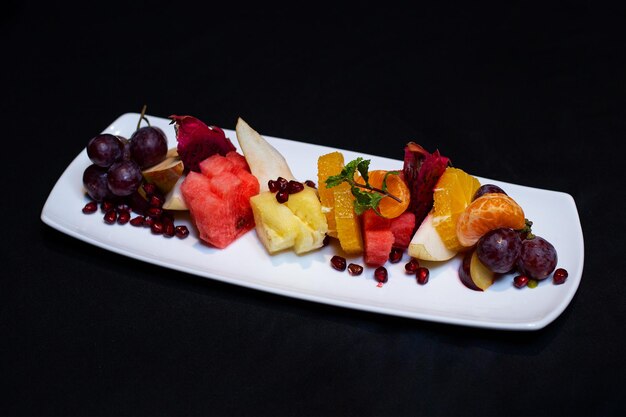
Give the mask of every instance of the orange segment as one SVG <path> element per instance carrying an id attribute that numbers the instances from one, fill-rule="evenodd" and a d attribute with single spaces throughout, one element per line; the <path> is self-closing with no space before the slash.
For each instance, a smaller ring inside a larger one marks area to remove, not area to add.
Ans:
<path id="1" fill-rule="evenodd" d="M 387 191 L 392 195 L 398 198 L 402 202 L 399 202 L 390 197 L 385 196 L 380 201 L 378 209 L 383 218 L 395 218 L 401 215 L 407 209 L 410 202 L 410 190 L 406 184 L 399 175 L 389 174 L 386 178 L 386 183 Z M 390 171 L 384 170 L 373 170 L 368 173 L 368 181 L 371 186 L 376 188 L 381 189 L 385 175 Z M 355 181 L 361 184 L 366 184 L 362 177 L 358 176 Z"/>
<path id="2" fill-rule="evenodd" d="M 328 230 L 327 234 L 332 237 L 337 237 L 337 232 L 334 209 L 334 188 L 327 188 L 325 181 L 329 176 L 339 174 L 344 166 L 344 156 L 339 152 L 333 152 L 328 154 L 323 155 L 318 158 L 318 191 L 323 211 L 326 217 L 328 225 Z"/>
<path id="3" fill-rule="evenodd" d="M 336 151 L 331 153 L 323 155 L 318 158 L 318 191 L 323 211 L 326 216 L 328 225 L 328 230 L 327 234 L 332 237 L 338 238 L 340 245 L 346 254 L 353 255 L 357 255 L 362 253 L 364 248 L 361 230 L 361 226 L 359 218 L 354 211 L 354 199 L 349 184 L 343 183 L 337 186 L 329 188 L 326 187 L 326 180 L 329 176 L 339 174 L 344 166 L 344 158 L 341 153 Z"/>
<path id="4" fill-rule="evenodd" d="M 457 237 L 457 220 L 471 202 L 474 194 L 480 186 L 480 182 L 476 178 L 460 169 L 451 167 L 447 167 L 438 182 L 434 190 L 433 223 L 436 230 L 449 250 L 458 251 L 463 248 Z"/>
<path id="5" fill-rule="evenodd" d="M 486 233 L 491 230 L 503 227 L 508 227 L 514 229 L 522 229 L 525 225 L 525 216 L 523 210 L 519 204 L 506 194 L 496 193 L 489 193 L 483 195 L 472 202 L 458 218 L 456 231 L 458 239 L 461 245 L 468 247 L 476 244 L 481 237 Z"/>
<path id="6" fill-rule="evenodd" d="M 342 183 L 334 188 L 334 213 L 337 235 L 340 244 L 345 253 L 351 255 L 358 255 L 362 253 L 364 249 L 360 220 L 354 210 L 354 197 L 352 194 L 350 185 L 346 183 Z"/>

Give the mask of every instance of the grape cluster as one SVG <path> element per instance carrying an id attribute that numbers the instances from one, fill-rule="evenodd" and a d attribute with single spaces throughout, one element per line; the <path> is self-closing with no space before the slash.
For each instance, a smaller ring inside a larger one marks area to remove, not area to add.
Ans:
<path id="1" fill-rule="evenodd" d="M 144 181 L 142 170 L 164 161 L 168 150 L 167 137 L 161 129 L 152 126 L 138 127 L 129 139 L 118 135 L 106 133 L 100 134 L 89 140 L 86 150 L 91 163 L 83 172 L 83 184 L 87 193 L 91 199 L 82 209 L 83 213 L 88 214 L 96 212 L 99 204 L 104 215 L 103 219 L 106 224 L 124 224 L 129 223 L 134 226 L 149 227 L 154 234 L 161 234 L 167 237 L 177 236 L 184 239 L 189 233 L 186 226 L 175 226 L 173 213 L 163 209 L 164 197 L 155 186 Z M 142 112 L 139 120 L 147 120 Z M 131 212 L 137 213 L 136 217 L 131 219 Z"/>
<path id="2" fill-rule="evenodd" d="M 123 137 L 107 133 L 97 135 L 90 140 L 87 145 L 87 154 L 92 163 L 83 173 L 83 183 L 90 197 L 97 202 L 101 202 L 106 199 L 129 196 L 137 191 L 143 180 L 142 170 L 158 163 L 165 159 L 167 152 L 167 138 L 161 129 L 150 126 L 137 128 L 129 140 Z"/>
<path id="3" fill-rule="evenodd" d="M 480 238 L 476 246 L 476 252 L 481 263 L 494 273 L 501 274 L 512 272 L 519 273 L 514 279 L 514 285 L 519 288 L 528 285 L 532 280 L 537 281 L 543 280 L 550 276 L 556 269 L 558 258 L 556 249 L 550 242 L 539 236 L 534 235 L 531 230 L 532 222 L 526 220 L 527 226 L 521 230 L 514 230 L 510 228 L 499 228 L 488 232 Z M 476 193 L 475 198 L 486 193 L 497 192 L 505 193 L 501 188 L 491 184 L 484 184 Z M 553 282 L 560 284 L 564 282 L 560 272 Z"/>

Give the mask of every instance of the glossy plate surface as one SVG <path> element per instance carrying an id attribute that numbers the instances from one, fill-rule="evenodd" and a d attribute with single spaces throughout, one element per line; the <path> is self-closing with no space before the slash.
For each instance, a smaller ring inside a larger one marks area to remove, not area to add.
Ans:
<path id="1" fill-rule="evenodd" d="M 99 247 L 146 262 L 216 280 L 300 299 L 395 316 L 467 326 L 507 330 L 537 330 L 546 326 L 561 314 L 571 301 L 581 281 L 584 258 L 584 245 L 581 225 L 574 200 L 569 194 L 527 187 L 478 177 L 481 183 L 493 183 L 500 186 L 524 208 L 526 217 L 534 221 L 533 232 L 551 242 L 557 248 L 559 259 L 558 266 L 568 270 L 569 278 L 564 285 L 553 285 L 551 279 L 544 280 L 534 289 L 517 290 L 512 284 L 512 275 L 505 276 L 484 292 L 471 291 L 460 282 L 457 271 L 461 261 L 460 256 L 443 263 L 422 263 L 430 269 L 430 279 L 427 285 L 418 285 L 413 276 L 404 274 L 404 265 L 408 260 L 408 254 L 397 264 L 388 263 L 389 282 L 379 287 L 373 277 L 373 269 L 367 267 L 361 276 L 354 277 L 346 272 L 338 272 L 330 267 L 329 260 L 337 251 L 333 245 L 302 256 L 289 252 L 269 256 L 253 230 L 223 250 L 207 247 L 196 238 L 188 216 L 180 216 L 176 224 L 187 224 L 192 232 L 187 239 L 167 238 L 152 235 L 148 229 L 105 224 L 100 213 L 85 215 L 80 211 L 87 201 L 82 184 L 82 173 L 90 162 L 84 149 L 66 169 L 52 190 L 42 210 L 41 218 L 48 225 L 64 233 Z M 263 136 L 286 157 L 296 178 L 316 180 L 317 157 L 337 149 L 267 136 Z M 341 149 L 347 162 L 359 156 L 371 160 L 370 169 L 402 169 L 401 161 Z M 139 115 L 127 112 L 103 131 L 129 137 L 136 127 Z M 174 130 L 168 119 L 148 116 L 151 124 L 162 128 L 167 134 L 170 147 L 176 146 Z M 224 130 L 234 145 L 240 150 L 234 130 Z M 348 258 L 348 262 L 362 263 L 362 258 Z"/>

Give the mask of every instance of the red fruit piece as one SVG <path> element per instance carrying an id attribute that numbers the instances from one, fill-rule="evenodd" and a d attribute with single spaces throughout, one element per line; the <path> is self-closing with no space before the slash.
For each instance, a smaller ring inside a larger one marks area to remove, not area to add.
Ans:
<path id="1" fill-rule="evenodd" d="M 351 276 L 357 276 L 359 275 L 363 272 L 364 268 L 360 265 L 354 263 L 350 263 L 347 268 Z"/>
<path id="2" fill-rule="evenodd" d="M 393 219 L 389 219 L 379 216 L 371 208 L 362 214 L 362 224 L 364 243 L 364 259 L 366 264 L 370 266 L 381 266 L 388 260 L 393 247 L 402 250 L 407 248 L 410 242 L 415 224 L 415 214 L 406 212 Z"/>
<path id="3" fill-rule="evenodd" d="M 200 239 L 218 248 L 224 248 L 254 227 L 254 218 L 249 202 L 251 196 L 258 194 L 259 190 L 258 180 L 238 162 L 239 156 L 229 154 L 226 156 L 214 155 L 201 162 L 199 166 L 201 173 L 190 171 L 181 186 L 181 192 L 190 212 L 191 218 L 198 230 Z"/>
<path id="4" fill-rule="evenodd" d="M 386 283 L 388 280 L 388 273 L 387 269 L 383 266 L 380 266 L 375 270 L 374 275 L 375 280 L 379 282 L 380 283 Z"/>
<path id="5" fill-rule="evenodd" d="M 339 271 L 344 271 L 346 268 L 346 260 L 345 258 L 338 255 L 334 255 L 331 259 L 330 262 L 333 268 Z"/>
<path id="6" fill-rule="evenodd" d="M 394 236 L 394 242 L 393 246 L 398 248 L 407 249 L 412 238 L 415 227 L 415 214 L 408 211 L 406 211 L 399 216 L 391 220 L 390 225 L 390 229 Z"/>
<path id="7" fill-rule="evenodd" d="M 175 125 L 177 143 L 177 151 L 186 168 L 192 171 L 199 172 L 199 163 L 212 155 L 217 154 L 224 156 L 228 153 L 236 150 L 230 139 L 226 137 L 222 129 L 208 126 L 203 122 L 192 116 L 185 116 L 171 115 L 170 118 Z"/>
<path id="8" fill-rule="evenodd" d="M 559 268 L 554 271 L 553 278 L 553 280 L 554 284 L 558 285 L 562 284 L 567 280 L 568 276 L 568 271 L 563 268 Z"/>
<path id="9" fill-rule="evenodd" d="M 450 160 L 446 157 L 441 155 L 438 150 L 431 154 L 418 144 L 410 141 L 405 147 L 403 171 L 402 172 L 403 178 L 409 188 L 411 197 L 409 206 L 407 210 L 415 214 L 415 223 L 418 227 L 433 207 L 433 190 L 439 179 L 449 164 Z"/>
<path id="10" fill-rule="evenodd" d="M 391 220 L 377 215 L 372 209 L 368 209 L 362 215 L 362 222 L 364 246 L 364 261 L 367 266 L 381 266 L 386 263 L 389 258 L 392 248 L 395 239 L 391 231 L 390 226 Z"/>
<path id="11" fill-rule="evenodd" d="M 425 267 L 418 267 L 416 271 L 416 279 L 419 285 L 424 285 L 428 282 L 429 278 L 429 270 Z"/>

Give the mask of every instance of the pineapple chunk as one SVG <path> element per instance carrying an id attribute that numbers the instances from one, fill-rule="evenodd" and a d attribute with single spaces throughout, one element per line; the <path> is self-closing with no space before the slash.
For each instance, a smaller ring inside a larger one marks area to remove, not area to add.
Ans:
<path id="1" fill-rule="evenodd" d="M 286 203 L 282 204 L 277 201 L 274 193 L 267 191 L 251 197 L 250 201 L 254 216 L 257 234 L 267 250 L 271 254 L 291 248 L 298 254 L 309 252 L 322 246 L 328 227 L 325 217 L 321 210 L 321 205 L 314 189 L 307 187 L 302 191 L 291 195 Z"/>
<path id="2" fill-rule="evenodd" d="M 320 202 L 316 190 L 305 185 L 305 189 L 298 193 L 290 195 L 288 200 L 285 204 L 293 214 L 303 222 L 306 227 L 301 229 L 300 237 L 296 239 L 294 247 L 295 253 L 303 253 L 321 247 L 328 230 L 328 226 L 326 218 L 322 211 Z"/>

